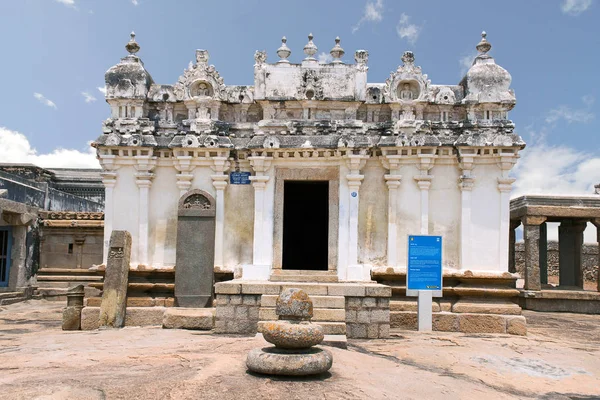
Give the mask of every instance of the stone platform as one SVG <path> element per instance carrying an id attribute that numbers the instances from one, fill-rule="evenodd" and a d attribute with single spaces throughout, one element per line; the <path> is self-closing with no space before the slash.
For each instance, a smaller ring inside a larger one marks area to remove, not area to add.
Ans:
<path id="1" fill-rule="evenodd" d="M 211 330 L 214 328 L 215 308 L 189 308 L 167 307 L 156 306 L 154 307 L 131 307 L 127 306 L 125 320 L 125 326 L 161 326 L 167 329 L 178 329 Z M 81 318 L 81 330 L 91 330 L 98 329 L 99 323 L 100 307 L 93 307 L 87 306 L 82 309 Z"/>
<path id="2" fill-rule="evenodd" d="M 520 305 L 525 309 L 534 311 L 551 312 L 564 312 L 590 314 L 600 314 L 600 292 L 579 290 L 563 290 L 559 289 L 553 289 L 534 291 L 523 290 L 520 294 L 519 301 Z"/>

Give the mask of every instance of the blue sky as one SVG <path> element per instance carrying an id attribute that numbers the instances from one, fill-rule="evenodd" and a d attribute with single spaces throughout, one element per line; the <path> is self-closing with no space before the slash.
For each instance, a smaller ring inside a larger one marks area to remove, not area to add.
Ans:
<path id="1" fill-rule="evenodd" d="M 228 84 L 253 84 L 253 51 L 267 49 L 270 62 L 275 62 L 281 36 L 287 36 L 293 62 L 301 60 L 307 34 L 312 32 L 320 53 L 328 54 L 338 34 L 346 51 L 345 61 L 352 62 L 355 49 L 369 50 L 369 82 L 383 82 L 399 64 L 403 50 L 413 50 L 418 64 L 435 84 L 457 84 L 472 59 L 482 30 L 486 30 L 493 47 L 490 54 L 512 74 L 518 104 L 510 115 L 528 146 L 515 172 L 518 179 L 514 194 L 538 192 L 589 193 L 594 183 L 600 183 L 599 89 L 600 5 L 597 0 L 427 1 L 403 1 L 377 0 L 308 2 L 241 0 L 237 1 L 143 0 L 3 0 L 0 6 L 0 32 L 3 54 L 0 70 L 3 92 L 0 108 L 0 161 L 28 161 L 50 166 L 94 164 L 87 144 L 101 133 L 101 122 L 110 114 L 99 88 L 104 87 L 104 72 L 126 54 L 124 47 L 133 29 L 141 46 L 139 55 L 157 83 L 174 84 L 198 48 L 209 49 L 212 62 Z"/>

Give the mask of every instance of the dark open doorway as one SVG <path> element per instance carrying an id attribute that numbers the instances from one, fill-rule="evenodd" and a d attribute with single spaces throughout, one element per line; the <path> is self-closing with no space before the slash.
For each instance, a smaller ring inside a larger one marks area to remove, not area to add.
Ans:
<path id="1" fill-rule="evenodd" d="M 329 186 L 329 181 L 284 181 L 283 239 L 283 245 L 282 268 L 290 270 L 328 270 Z"/>

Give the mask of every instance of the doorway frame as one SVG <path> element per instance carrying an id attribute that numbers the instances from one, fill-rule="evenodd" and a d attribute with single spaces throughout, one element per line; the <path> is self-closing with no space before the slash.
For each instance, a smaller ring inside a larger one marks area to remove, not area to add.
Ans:
<path id="1" fill-rule="evenodd" d="M 338 254 L 339 206 L 339 167 L 312 168 L 303 168 L 275 167 L 275 191 L 273 244 L 273 269 L 272 273 L 276 271 L 282 271 L 283 247 L 283 219 L 284 197 L 284 181 L 329 181 L 328 198 L 328 212 L 329 216 L 328 227 L 328 266 L 327 271 L 332 272 L 337 272 Z"/>
<path id="2" fill-rule="evenodd" d="M 0 288 L 9 287 L 10 283 L 10 278 L 11 278 L 10 274 L 11 270 L 12 255 L 13 233 L 12 226 L 0 226 L 0 230 L 6 232 L 7 237 L 6 260 L 6 281 L 0 281 Z"/>

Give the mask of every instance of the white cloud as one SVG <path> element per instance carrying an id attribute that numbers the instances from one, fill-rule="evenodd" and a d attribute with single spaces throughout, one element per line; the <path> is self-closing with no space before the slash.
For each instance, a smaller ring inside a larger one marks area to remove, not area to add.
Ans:
<path id="1" fill-rule="evenodd" d="M 473 61 L 475 58 L 477 54 L 473 52 L 473 53 L 465 55 L 459 59 L 460 71 L 460 76 L 462 77 L 465 75 L 472 65 Z"/>
<path id="2" fill-rule="evenodd" d="M 81 94 L 84 98 L 84 101 L 87 103 L 91 103 L 96 101 L 97 100 L 96 97 L 95 97 L 88 92 L 84 91 L 85 92 L 81 92 Z"/>
<path id="3" fill-rule="evenodd" d="M 584 108 L 576 109 L 563 105 L 551 110 L 545 118 L 545 122 L 549 124 L 554 124 L 563 118 L 569 124 L 574 122 L 579 123 L 585 123 L 589 122 L 595 118 L 595 114 L 590 110 L 595 100 L 594 96 L 588 95 L 582 97 L 582 101 L 585 106 Z"/>
<path id="4" fill-rule="evenodd" d="M 68 6 L 73 7 L 75 6 L 75 0 L 54 0 L 57 2 Z"/>
<path id="5" fill-rule="evenodd" d="M 0 161 L 8 163 L 30 163 L 47 168 L 99 168 L 99 164 L 96 158 L 95 149 L 89 147 L 86 151 L 58 148 L 49 153 L 41 154 L 31 146 L 27 138 L 24 134 L 0 126 Z"/>
<path id="6" fill-rule="evenodd" d="M 365 7 L 364 14 L 358 22 L 352 29 L 352 33 L 356 32 L 364 22 L 380 22 L 383 18 L 383 0 L 374 0 L 376 1 L 367 0 Z"/>
<path id="7" fill-rule="evenodd" d="M 33 96 L 43 104 L 47 106 L 52 108 L 57 109 L 57 107 L 55 103 L 44 96 L 43 94 L 39 93 L 34 93 Z"/>
<path id="8" fill-rule="evenodd" d="M 561 9 L 563 13 L 568 15 L 575 16 L 579 15 L 587 10 L 592 4 L 592 0 L 564 0 L 562 6 L 561 4 Z"/>
<path id="9" fill-rule="evenodd" d="M 102 95 L 106 95 L 106 90 L 107 92 L 106 86 L 102 86 L 104 87 L 97 87 L 98 90 L 102 93 L 104 94 Z"/>
<path id="10" fill-rule="evenodd" d="M 396 30 L 398 35 L 401 39 L 406 39 L 411 45 L 415 44 L 421 32 L 422 27 L 410 23 L 410 17 L 404 13 L 402 13 L 399 21 L 396 26 Z"/>
<path id="11" fill-rule="evenodd" d="M 331 55 L 324 52 L 322 52 L 318 57 L 318 61 L 320 64 L 324 64 L 331 63 L 333 59 Z"/>
<path id="12" fill-rule="evenodd" d="M 131 0 L 132 4 L 136 6 L 140 3 L 139 2 L 138 0 Z"/>

